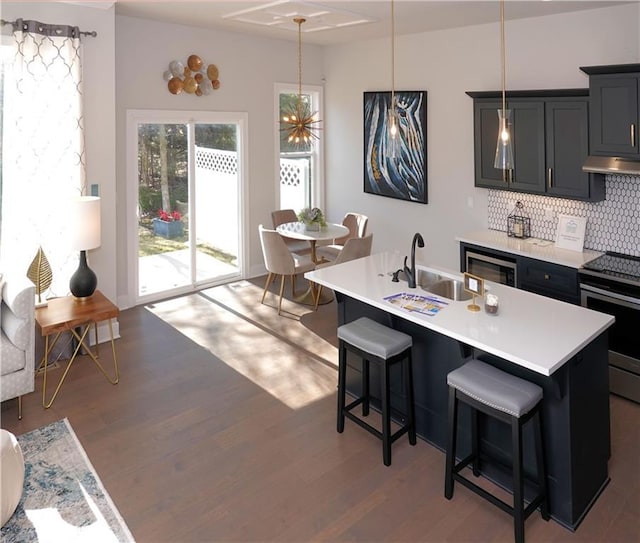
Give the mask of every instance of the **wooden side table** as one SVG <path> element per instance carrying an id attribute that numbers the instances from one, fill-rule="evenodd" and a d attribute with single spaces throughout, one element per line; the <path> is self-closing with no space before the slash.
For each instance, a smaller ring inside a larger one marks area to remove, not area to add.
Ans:
<path id="1" fill-rule="evenodd" d="M 119 376 L 116 351 L 111 318 L 117 318 L 120 310 L 97 289 L 89 299 L 78 300 L 71 296 L 67 296 L 50 300 L 47 306 L 36 309 L 35 318 L 45 340 L 44 354 L 39 369 L 44 368 L 42 402 L 45 409 L 51 407 L 72 365 L 81 349 L 84 349 L 108 381 L 115 386 L 119 381 Z M 69 331 L 78 342 L 60 379 L 50 400 L 46 401 L 47 385 L 47 371 L 49 354 L 56 344 L 62 333 Z M 115 376 L 112 380 L 98 360 L 98 339 L 97 324 L 106 320 L 109 324 L 110 336 Z M 95 329 L 96 352 L 94 353 L 84 341 L 92 324 Z M 50 336 L 55 335 L 54 339 L 50 343 Z"/>

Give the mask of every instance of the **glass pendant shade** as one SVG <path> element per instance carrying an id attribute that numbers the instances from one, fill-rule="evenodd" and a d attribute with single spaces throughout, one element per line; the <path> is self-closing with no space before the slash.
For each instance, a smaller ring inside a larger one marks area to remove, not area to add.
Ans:
<path id="1" fill-rule="evenodd" d="M 498 109 L 499 129 L 494 165 L 496 169 L 508 170 L 513 169 L 514 165 L 513 156 L 513 148 L 510 130 L 510 126 L 511 110 L 507 109 Z"/>
<path id="2" fill-rule="evenodd" d="M 387 154 L 392 158 L 397 158 L 400 154 L 400 143 L 399 120 L 397 112 L 393 104 L 387 113 L 388 128 L 387 133 Z"/>

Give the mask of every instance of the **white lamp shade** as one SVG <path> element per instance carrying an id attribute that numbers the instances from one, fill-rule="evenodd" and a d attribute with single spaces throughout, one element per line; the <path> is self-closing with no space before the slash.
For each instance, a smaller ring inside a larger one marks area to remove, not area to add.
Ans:
<path id="1" fill-rule="evenodd" d="M 101 245 L 101 221 L 100 198 L 91 196 L 82 196 L 71 200 L 68 221 L 70 241 L 72 249 L 80 251 L 94 249 Z"/>

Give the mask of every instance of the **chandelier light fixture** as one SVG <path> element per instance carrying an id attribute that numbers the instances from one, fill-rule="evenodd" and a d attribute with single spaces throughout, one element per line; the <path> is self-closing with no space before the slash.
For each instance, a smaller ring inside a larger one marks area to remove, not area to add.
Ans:
<path id="1" fill-rule="evenodd" d="M 510 126 L 511 110 L 506 109 L 506 67 L 504 5 L 504 0 L 500 0 L 500 17 L 501 39 L 501 65 L 502 87 L 502 108 L 498 110 L 499 130 L 494 165 L 495 169 L 500 169 L 504 171 L 514 169 L 512 140 L 510 130 Z"/>
<path id="2" fill-rule="evenodd" d="M 390 106 L 387 112 L 387 145 L 388 155 L 392 158 L 397 158 L 400 153 L 400 140 L 401 136 L 399 130 L 399 118 L 396 106 L 395 93 L 395 23 L 394 0 L 391 0 L 391 95 Z"/>
<path id="3" fill-rule="evenodd" d="M 302 38 L 301 25 L 307 20 L 301 17 L 297 17 L 292 20 L 298 25 L 298 97 L 294 106 L 290 106 L 284 113 L 281 120 L 281 130 L 286 134 L 288 142 L 300 148 L 306 148 L 316 140 L 320 139 L 318 133 L 320 120 L 316 118 L 317 112 L 311 112 L 310 104 L 302 98 Z"/>

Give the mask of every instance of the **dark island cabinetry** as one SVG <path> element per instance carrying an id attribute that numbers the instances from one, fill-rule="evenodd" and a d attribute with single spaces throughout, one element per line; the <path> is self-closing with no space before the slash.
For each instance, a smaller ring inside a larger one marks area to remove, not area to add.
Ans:
<path id="1" fill-rule="evenodd" d="M 497 110 L 501 108 L 500 94 L 496 92 L 467 92 L 474 100 L 474 126 L 475 186 L 590 201 L 600 201 L 604 199 L 604 175 L 583 172 L 582 166 L 589 153 L 589 98 L 587 89 L 567 89 L 552 91 L 512 91 L 508 93 L 507 108 L 511 110 L 511 121 L 514 155 L 514 169 L 505 171 L 494 168 L 494 162 L 498 124 Z"/>
<path id="2" fill-rule="evenodd" d="M 621 65 L 581 67 L 581 70 L 589 75 L 589 87 L 591 99 L 590 124 L 590 132 L 591 154 L 603 156 L 616 156 L 640 159 L 640 147 L 638 141 L 638 131 L 640 120 L 640 64 L 626 64 Z"/>
<path id="3" fill-rule="evenodd" d="M 610 453 L 610 439 L 607 366 L 607 335 L 604 331 L 549 377 L 541 375 L 489 354 L 475 351 L 476 356 L 506 372 L 535 383 L 544 389 L 544 438 L 546 445 L 547 477 L 551 515 L 557 522 L 574 531 L 609 480 L 607 464 Z M 336 291 L 338 306 L 338 323 L 343 324 L 364 316 L 413 336 L 413 375 L 417 432 L 421 438 L 442 450 L 446 447 L 447 417 L 447 374 L 465 363 L 469 350 L 458 341 Z M 511 462 L 510 428 L 501 422 L 483 417 L 481 421 L 481 449 L 509 466 Z M 391 394 L 392 414 L 400 424 L 405 403 L 402 371 L 391 371 Z M 361 395 L 361 360 L 349 353 L 347 360 L 347 389 L 355 396 Z M 465 410 L 461 415 L 458 445 L 461 458 L 470 452 L 470 415 Z M 524 448 L 525 472 L 531 477 L 535 475 L 533 436 L 526 435 Z M 511 474 L 482 465 L 484 475 L 508 489 L 511 484 Z M 370 367 L 372 406 L 379 410 L 380 373 L 375 364 Z"/>

